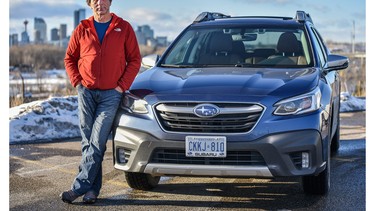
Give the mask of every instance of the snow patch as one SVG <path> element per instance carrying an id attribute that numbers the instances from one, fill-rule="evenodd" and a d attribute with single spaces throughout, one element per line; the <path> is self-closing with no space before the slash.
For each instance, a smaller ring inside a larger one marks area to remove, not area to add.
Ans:
<path id="1" fill-rule="evenodd" d="M 365 111 L 366 109 L 366 100 L 364 99 L 359 98 L 352 96 L 347 96 L 347 97 L 344 102 L 343 100 L 340 105 L 340 112 L 344 112 L 361 111 Z"/>
<path id="2" fill-rule="evenodd" d="M 69 138 L 80 137 L 79 125 L 77 96 L 69 96 L 67 97 L 54 97 L 44 101 L 36 101 L 11 108 L 9 111 L 9 131 L 10 143 L 27 141 L 48 140 L 52 140 Z"/>

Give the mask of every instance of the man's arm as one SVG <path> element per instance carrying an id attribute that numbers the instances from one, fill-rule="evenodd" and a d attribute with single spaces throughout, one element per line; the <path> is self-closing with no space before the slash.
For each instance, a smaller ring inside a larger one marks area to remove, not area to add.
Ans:
<path id="1" fill-rule="evenodd" d="M 127 32 L 128 36 L 125 43 L 125 51 L 126 53 L 125 57 L 126 61 L 126 65 L 124 73 L 118 82 L 118 86 L 124 91 L 128 90 L 133 82 L 139 71 L 141 64 L 141 57 L 139 48 L 137 40 L 135 34 L 129 23 L 127 28 Z"/>
<path id="2" fill-rule="evenodd" d="M 70 39 L 66 52 L 64 60 L 66 71 L 71 83 L 73 87 L 75 87 L 80 83 L 81 83 L 82 78 L 79 72 L 78 67 L 78 61 L 80 57 L 79 52 L 80 54 L 80 48 L 78 34 L 78 29 L 76 29 L 73 33 Z"/>

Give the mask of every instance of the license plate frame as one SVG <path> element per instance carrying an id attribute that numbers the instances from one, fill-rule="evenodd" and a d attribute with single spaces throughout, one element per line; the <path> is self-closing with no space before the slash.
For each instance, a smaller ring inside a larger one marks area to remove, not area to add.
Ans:
<path id="1" fill-rule="evenodd" d="M 188 157 L 208 157 L 225 158 L 227 155 L 227 141 L 225 136 L 186 136 L 185 139 L 185 156 Z"/>

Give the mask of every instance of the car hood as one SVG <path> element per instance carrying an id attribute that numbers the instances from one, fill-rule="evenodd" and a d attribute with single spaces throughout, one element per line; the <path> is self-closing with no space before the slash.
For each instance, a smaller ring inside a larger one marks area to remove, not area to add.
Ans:
<path id="1" fill-rule="evenodd" d="M 131 92 L 137 95 L 142 95 L 141 93 L 160 95 L 170 94 L 181 95 L 187 94 L 192 95 L 235 95 L 258 96 L 272 95 L 280 97 L 292 96 L 308 92 L 317 86 L 319 78 L 319 70 L 315 68 L 288 69 L 272 68 L 242 68 L 238 67 L 228 68 L 167 68 L 155 67 L 138 75 L 131 88 Z"/>

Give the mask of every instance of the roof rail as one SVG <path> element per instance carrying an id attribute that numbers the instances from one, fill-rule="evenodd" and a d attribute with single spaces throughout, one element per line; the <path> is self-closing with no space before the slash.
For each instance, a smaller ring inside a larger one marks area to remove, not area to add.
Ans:
<path id="1" fill-rule="evenodd" d="M 310 15 L 304 11 L 297 11 L 296 14 L 295 19 L 299 22 L 304 22 L 308 21 L 312 23 L 313 23 L 312 19 Z"/>
<path id="2" fill-rule="evenodd" d="M 223 13 L 211 12 L 202 12 L 202 13 L 198 15 L 196 19 L 195 19 L 193 23 L 197 23 L 205 21 L 209 21 L 222 18 L 228 18 L 232 16 L 221 14 Z"/>

